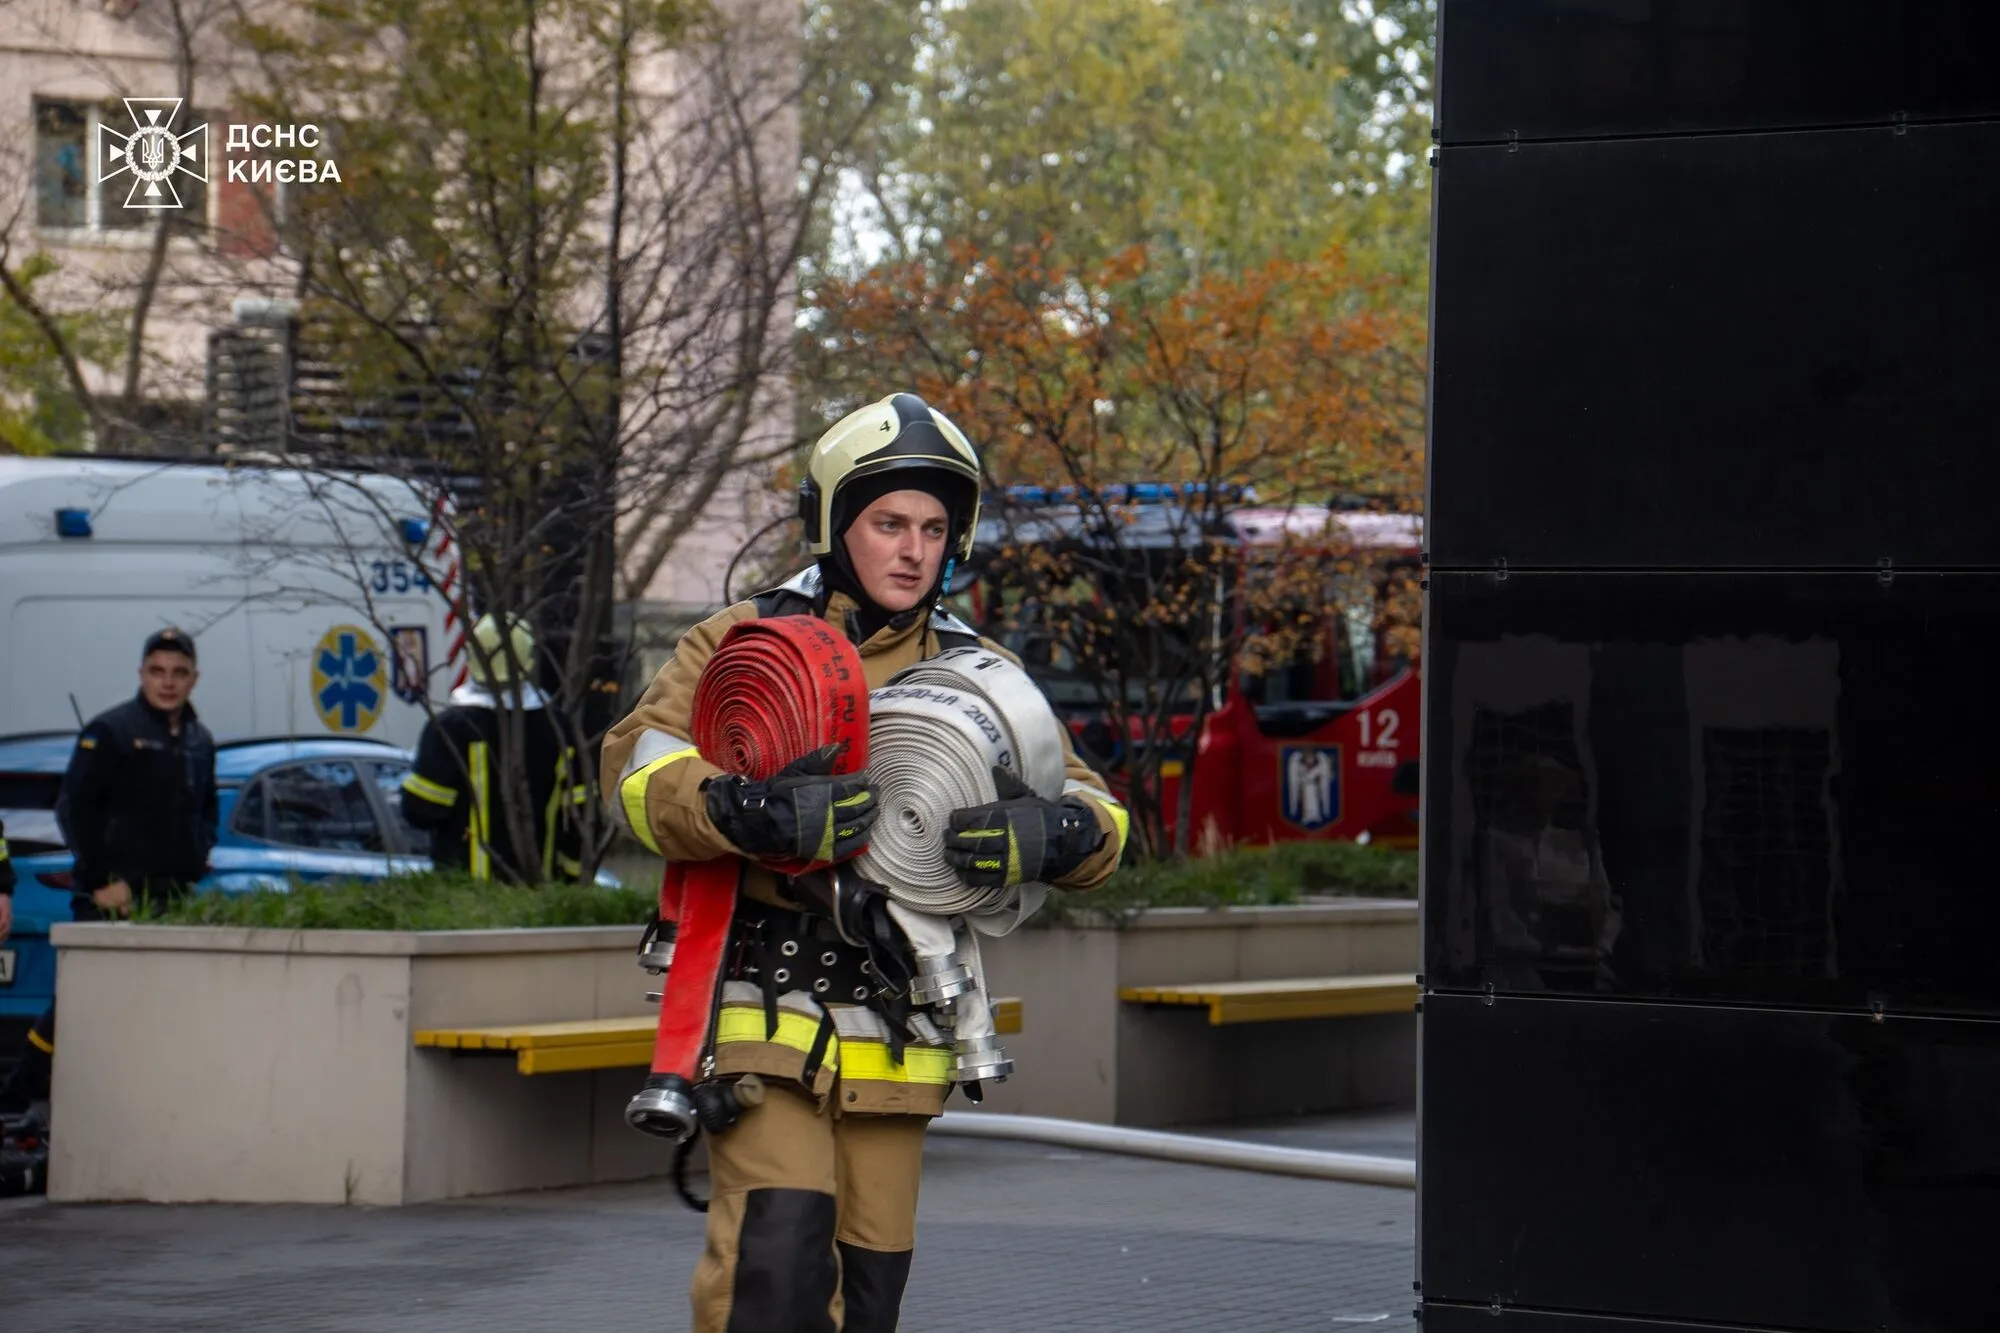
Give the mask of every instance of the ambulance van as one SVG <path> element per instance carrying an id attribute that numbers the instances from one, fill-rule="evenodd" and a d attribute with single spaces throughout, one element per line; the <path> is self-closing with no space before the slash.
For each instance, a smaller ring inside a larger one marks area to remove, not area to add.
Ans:
<path id="1" fill-rule="evenodd" d="M 62 732 L 135 694 L 141 645 L 152 631 L 178 625 L 197 641 L 200 674 L 193 705 L 219 742 L 255 737 L 363 737 L 413 747 L 432 706 L 444 704 L 462 666 L 463 645 L 439 585 L 453 586 L 447 542 L 431 528 L 428 503 L 403 478 L 282 468 L 67 458 L 0 457 L 0 737 Z"/>

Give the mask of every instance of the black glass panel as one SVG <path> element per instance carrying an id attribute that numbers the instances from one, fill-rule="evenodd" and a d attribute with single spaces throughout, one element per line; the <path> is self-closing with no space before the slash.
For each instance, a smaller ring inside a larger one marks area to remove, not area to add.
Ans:
<path id="1" fill-rule="evenodd" d="M 1444 567 L 1806 565 L 1999 566 L 2000 366 L 2000 174 L 1974 165 L 2000 160 L 2000 123 L 1890 129 L 1445 150 L 1438 175 L 1428 536 L 1433 564 Z"/>
<path id="2" fill-rule="evenodd" d="M 1503 1309 L 1496 1314 L 1489 1306 L 1449 1306 L 1426 1304 L 1423 1308 L 1421 1324 L 1424 1333 L 1765 1333 L 1739 1325 L 1627 1320 L 1607 1317 Z"/>
<path id="3" fill-rule="evenodd" d="M 1428 996 L 1423 1012 L 1421 1257 L 1424 1298 L 1795 1329 L 1956 1333 L 1989 1326 L 1995 1288 L 1989 1249 L 2000 1214 L 2000 1022 L 1869 1017 L 1581 1000 Z"/>
<path id="4" fill-rule="evenodd" d="M 1445 574 L 1432 574 L 1425 656 L 1425 976 L 1430 985 L 1454 989 L 1688 998 L 1864 1010 L 1879 999 L 1890 1012 L 2000 1013 L 2000 890 L 1996 890 L 1995 830 L 2000 827 L 2000 574 L 1811 574 Z"/>
<path id="5" fill-rule="evenodd" d="M 1901 113 L 1912 119 L 1977 117 L 2000 113 L 2000 7 L 1983 0 L 1489 0 L 1443 0 L 1439 22 L 1439 129 L 1446 142 L 1636 134 L 1888 122 Z"/>

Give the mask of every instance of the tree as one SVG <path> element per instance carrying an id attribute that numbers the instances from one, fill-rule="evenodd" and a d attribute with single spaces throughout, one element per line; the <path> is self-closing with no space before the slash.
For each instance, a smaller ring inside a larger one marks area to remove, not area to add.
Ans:
<path id="1" fill-rule="evenodd" d="M 106 452 L 194 450 L 199 445 L 193 410 L 201 369 L 186 340 L 163 341 L 162 328 L 193 320 L 222 290 L 241 295 L 262 277 L 225 256 L 231 237 L 190 210 L 157 210 L 126 231 L 143 239 L 144 245 L 88 254 L 88 263 L 60 264 L 35 236 L 36 172 L 24 147 L 0 155 L 0 257 L 0 443 L 19 452 L 89 445 Z M 140 0 L 122 14 L 141 42 L 163 51 L 172 71 L 172 92 L 190 109 L 205 109 L 226 97 L 230 59 L 229 28 L 243 0 Z M 63 8 L 15 3 L 4 8 L 30 49 L 67 49 Z M 78 54 L 72 76 L 97 81 L 111 96 L 159 96 L 160 87 L 128 87 L 131 62 Z"/>
<path id="2" fill-rule="evenodd" d="M 835 162 L 845 188 L 830 198 L 813 270 L 851 273 L 876 261 L 935 257 L 954 243 L 997 254 L 1033 242 L 1059 262 L 1091 266 L 1134 243 L 1148 246 L 1151 271 L 1161 279 L 1254 267 L 1272 258 L 1305 259 L 1341 243 L 1359 266 L 1397 274 L 1420 303 L 1427 246 L 1427 145 L 1434 0 L 1281 0 L 1242 7 L 1195 0 L 1000 0 L 961 7 L 916 0 L 845 0 L 811 10 L 807 43 L 870 43 L 877 57 L 816 94 L 828 117 L 863 100 L 887 105 L 863 135 L 837 144 L 817 137 L 809 106 L 805 152 Z"/>
<path id="3" fill-rule="evenodd" d="M 325 465 L 359 460 L 430 487 L 464 565 L 462 619 L 490 610 L 535 623 L 556 657 L 546 668 L 560 710 L 583 747 L 595 745 L 620 673 L 608 640 L 614 600 L 640 595 L 695 523 L 797 447 L 790 401 L 792 276 L 823 175 L 797 171 L 796 110 L 803 78 L 792 9 L 766 0 L 699 8 L 665 0 L 481 0 L 447 9 L 392 0 L 324 0 L 306 13 L 244 26 L 268 90 L 251 105 L 266 120 L 329 126 L 343 178 L 338 187 L 299 192 L 276 224 L 277 242 L 298 273 L 297 361 L 323 370 L 314 393 L 294 392 L 294 445 Z M 611 833 L 595 800 L 577 806 L 587 846 L 601 851 Z M 523 774 L 504 777 L 524 796 Z"/>
<path id="4" fill-rule="evenodd" d="M 1002 261 L 954 248 L 945 267 L 913 261 L 828 286 L 827 362 L 850 368 L 857 398 L 872 379 L 908 384 L 973 434 L 994 484 L 1057 482 L 1070 488 L 1073 511 L 1001 513 L 1014 530 L 997 552 L 996 570 L 1012 621 L 1089 681 L 1114 737 L 1130 742 L 1123 776 L 1142 854 L 1185 854 L 1190 840 L 1188 808 L 1197 756 L 1190 744 L 1239 661 L 1283 660 L 1304 643 L 1304 611 L 1353 566 L 1331 531 L 1303 531 L 1252 561 L 1234 538 L 1228 516 L 1253 486 L 1260 504 L 1281 510 L 1361 494 L 1389 507 L 1413 507 L 1421 475 L 1422 335 L 1387 280 L 1362 278 L 1338 252 L 1303 261 L 1275 261 L 1236 278 L 1214 273 L 1162 294 L 1136 248 L 1085 271 L 1052 264 L 1025 249 Z M 1176 503 L 1135 506 L 1126 483 L 1175 483 Z M 1177 821 L 1163 805 L 1163 769 L 1175 761 L 1185 766 Z M 941 285 L 939 269 L 968 275 Z"/>

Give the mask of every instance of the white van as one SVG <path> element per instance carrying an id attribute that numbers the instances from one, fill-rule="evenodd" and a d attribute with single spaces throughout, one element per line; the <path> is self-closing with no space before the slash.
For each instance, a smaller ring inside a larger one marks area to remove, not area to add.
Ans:
<path id="1" fill-rule="evenodd" d="M 135 694 L 141 645 L 151 631 L 177 624 L 195 637 L 201 675 L 193 704 L 218 740 L 258 737 L 362 736 L 413 747 L 427 717 L 424 701 L 442 707 L 463 666 L 463 635 L 432 580 L 452 586 L 450 543 L 432 529 L 423 497 L 403 479 L 364 474 L 146 461 L 0 457 L 0 736 L 64 730 Z"/>

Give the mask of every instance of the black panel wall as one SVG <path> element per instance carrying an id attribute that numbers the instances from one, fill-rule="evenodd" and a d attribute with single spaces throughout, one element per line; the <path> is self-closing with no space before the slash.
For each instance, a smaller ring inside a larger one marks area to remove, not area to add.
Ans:
<path id="1" fill-rule="evenodd" d="M 1935 0 L 1441 0 L 1428 515 L 1419 1280 L 1430 1333 L 1631 1333 L 1660 1329 L 1943 1333 L 2000 1328 L 2000 1274 L 1987 1259 L 2000 1226 L 2000 445 L 2000 4 Z"/>

